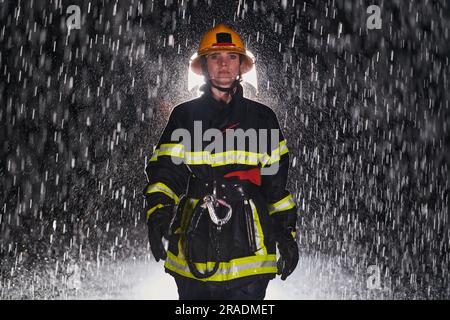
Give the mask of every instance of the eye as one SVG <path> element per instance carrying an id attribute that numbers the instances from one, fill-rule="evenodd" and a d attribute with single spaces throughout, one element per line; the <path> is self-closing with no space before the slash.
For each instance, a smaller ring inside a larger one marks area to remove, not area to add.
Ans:
<path id="1" fill-rule="evenodd" d="M 212 60 L 217 60 L 218 56 L 218 54 L 212 54 L 210 55 L 209 55 L 206 57 Z"/>
<path id="2" fill-rule="evenodd" d="M 229 56 L 230 60 L 234 60 L 238 59 L 238 55 L 236 54 L 230 54 Z"/>

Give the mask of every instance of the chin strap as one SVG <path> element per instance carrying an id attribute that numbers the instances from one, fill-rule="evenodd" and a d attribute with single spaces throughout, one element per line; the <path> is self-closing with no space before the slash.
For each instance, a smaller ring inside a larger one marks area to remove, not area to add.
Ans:
<path id="1" fill-rule="evenodd" d="M 231 95 L 235 93 L 235 89 L 240 81 L 241 80 L 235 80 L 231 86 L 227 88 L 228 87 L 221 87 L 214 84 L 211 80 L 212 79 L 208 79 L 209 84 L 213 87 L 217 89 L 222 92 L 225 92 Z"/>

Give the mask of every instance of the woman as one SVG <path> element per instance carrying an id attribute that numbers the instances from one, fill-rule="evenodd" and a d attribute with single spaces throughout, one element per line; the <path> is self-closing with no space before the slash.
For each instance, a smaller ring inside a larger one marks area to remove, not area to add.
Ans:
<path id="1" fill-rule="evenodd" d="M 295 203 L 291 195 L 285 188 L 288 174 L 289 160 L 287 147 L 274 112 L 267 106 L 245 98 L 240 84 L 241 76 L 255 67 L 238 34 L 221 23 L 206 33 L 200 43 L 197 57 L 190 62 L 193 72 L 205 76 L 206 83 L 202 88 L 204 95 L 175 107 L 170 116 L 168 123 L 146 168 L 148 183 L 145 191 L 150 248 L 156 260 L 165 259 L 165 270 L 175 278 L 180 299 L 264 299 L 268 283 L 278 273 L 284 281 L 295 269 L 299 257 L 295 234 L 297 216 Z M 163 249 L 162 236 L 169 240 L 168 250 Z M 281 257 L 277 262 L 276 243 Z"/>

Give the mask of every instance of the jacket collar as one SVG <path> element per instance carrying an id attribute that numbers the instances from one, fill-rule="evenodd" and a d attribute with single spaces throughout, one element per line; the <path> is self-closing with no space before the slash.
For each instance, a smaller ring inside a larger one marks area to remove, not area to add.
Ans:
<path id="1" fill-rule="evenodd" d="M 212 95 L 211 88 L 211 84 L 208 82 L 200 87 L 200 91 L 204 92 L 203 93 L 203 96 L 210 98 L 216 101 L 220 104 L 224 105 L 224 106 L 233 104 L 236 100 L 239 100 L 243 98 L 243 89 L 242 85 L 238 82 L 236 85 L 236 90 L 234 94 L 232 95 L 232 99 L 228 104 L 224 102 L 217 101 Z"/>

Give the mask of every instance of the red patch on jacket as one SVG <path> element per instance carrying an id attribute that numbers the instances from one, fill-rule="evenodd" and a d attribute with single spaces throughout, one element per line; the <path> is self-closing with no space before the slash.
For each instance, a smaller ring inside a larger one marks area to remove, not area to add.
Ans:
<path id="1" fill-rule="evenodd" d="M 256 185 L 261 186 L 261 181 L 260 168 L 254 168 L 254 169 L 239 171 L 234 171 L 224 175 L 225 178 L 234 177 L 238 177 L 239 180 L 246 180 L 251 182 Z"/>
<path id="2" fill-rule="evenodd" d="M 239 122 L 232 124 L 229 125 L 220 131 L 223 133 L 227 130 L 232 129 L 236 127 L 241 123 Z"/>

